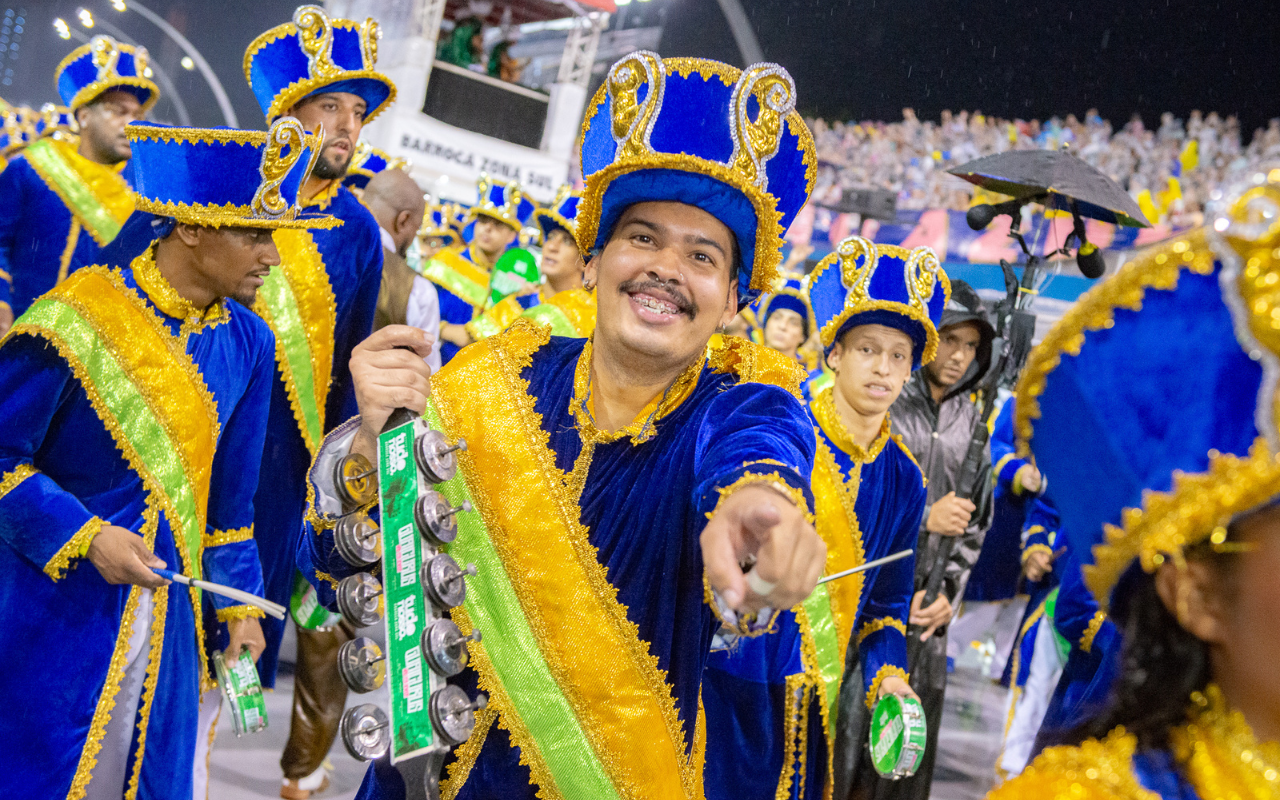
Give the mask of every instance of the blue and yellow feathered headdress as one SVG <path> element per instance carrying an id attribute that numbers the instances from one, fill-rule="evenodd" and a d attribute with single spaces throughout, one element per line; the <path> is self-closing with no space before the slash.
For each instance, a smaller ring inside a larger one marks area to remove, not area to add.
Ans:
<path id="1" fill-rule="evenodd" d="M 1226 526 L 1236 517 L 1280 497 L 1280 472 L 1277 394 L 1280 369 L 1280 167 L 1261 172 L 1209 225 L 1146 251 L 1080 298 L 1030 355 L 1019 382 L 1014 424 L 1022 452 L 1033 451 L 1042 470 L 1054 476 L 1053 494 L 1075 553 L 1083 554 L 1085 582 L 1105 608 L 1122 576 L 1131 569 L 1153 572 L 1164 562 L 1182 565 L 1186 548 L 1205 542 L 1227 549 Z"/>
<path id="2" fill-rule="evenodd" d="M 761 297 L 757 318 L 759 327 L 764 328 L 772 312 L 781 309 L 791 310 L 800 315 L 804 323 L 806 338 L 816 327 L 815 315 L 809 300 L 805 293 L 805 276 L 797 274 L 784 274 L 778 279 L 770 293 Z"/>
<path id="3" fill-rule="evenodd" d="M 758 63 L 744 71 L 712 60 L 681 58 L 663 59 L 650 51 L 637 51 L 614 64 L 587 110 L 582 137 L 581 162 L 586 184 L 578 217 L 578 243 L 585 254 L 604 246 L 623 210 L 636 203 L 668 200 L 696 206 L 716 217 L 732 231 L 738 243 L 743 265 L 738 290 L 740 308 L 768 289 L 777 277 L 783 233 L 807 200 L 816 175 L 816 156 L 811 134 L 795 109 L 796 91 L 790 75 L 778 64 Z"/>
<path id="4" fill-rule="evenodd" d="M 78 47 L 65 57 L 55 70 L 55 86 L 64 103 L 73 113 L 106 91 L 115 90 L 128 92 L 136 96 L 144 112 L 149 111 L 159 97 L 159 88 L 148 76 L 148 54 L 145 48 L 121 43 L 107 36 L 97 35 L 87 44 Z"/>
<path id="5" fill-rule="evenodd" d="M 74 115 L 69 107 L 46 103 L 41 107 L 39 116 L 35 123 L 35 133 L 38 138 L 42 138 L 61 135 L 66 136 L 75 136 L 79 131 Z"/>
<path id="6" fill-rule="evenodd" d="M 423 223 L 418 232 L 419 238 L 430 238 L 434 237 L 444 239 L 446 247 L 458 245 L 462 240 L 461 228 L 457 225 L 458 211 L 454 204 L 430 205 L 425 212 Z"/>
<path id="7" fill-rule="evenodd" d="M 473 221 L 480 216 L 485 216 L 507 224 L 519 232 L 529 220 L 535 208 L 535 204 L 526 196 L 518 183 L 497 181 L 482 172 L 477 184 L 477 204 L 469 209 L 467 216 L 467 224 Z"/>
<path id="8" fill-rule="evenodd" d="M 391 156 L 380 149 L 371 146 L 364 142 L 356 144 L 354 153 L 343 181 L 343 185 L 363 189 L 374 175 L 388 169 L 400 169 L 408 172 L 411 163 L 406 159 Z"/>
<path id="9" fill-rule="evenodd" d="M 125 128 L 132 147 L 135 209 L 194 225 L 275 228 L 327 228 L 342 224 L 332 216 L 302 215 L 297 204 L 298 192 L 310 172 L 322 141 L 322 133 L 308 134 L 296 118 L 286 117 L 277 120 L 267 132 L 219 128 L 206 129 L 175 127 L 153 124 L 132 124 Z"/>
<path id="10" fill-rule="evenodd" d="M 395 99 L 395 85 L 387 76 L 375 70 L 380 29 L 377 22 L 370 17 L 361 23 L 343 19 L 330 20 L 320 6 L 304 5 L 295 10 L 292 21 L 266 31 L 249 44 L 244 57 L 244 74 L 268 121 L 274 121 L 306 97 L 319 92 L 343 92 L 358 95 L 366 101 L 365 123 L 371 121 Z"/>
<path id="11" fill-rule="evenodd" d="M 835 251 L 820 261 L 806 280 L 806 289 L 818 326 L 821 341 L 827 353 L 847 328 L 864 324 L 878 324 L 896 328 L 908 334 L 913 342 L 913 369 L 931 361 L 937 353 L 939 325 L 951 291 L 950 283 L 933 250 L 924 246 L 910 250 L 894 245 L 878 245 L 862 237 L 854 236 L 841 241 Z"/>
<path id="12" fill-rule="evenodd" d="M 541 230 L 543 242 L 555 229 L 563 229 L 571 236 L 576 236 L 576 217 L 582 194 L 573 191 L 572 185 L 566 184 L 560 187 L 551 205 L 546 208 L 537 208 L 533 213 L 533 217 Z"/>

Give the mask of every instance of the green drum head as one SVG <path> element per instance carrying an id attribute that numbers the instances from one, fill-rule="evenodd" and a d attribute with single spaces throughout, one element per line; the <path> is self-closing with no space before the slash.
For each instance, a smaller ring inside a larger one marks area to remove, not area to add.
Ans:
<path id="1" fill-rule="evenodd" d="M 913 698 L 903 698 L 893 695 L 887 695 L 878 701 L 873 711 L 870 727 L 869 748 L 874 768 L 883 777 L 897 779 L 913 775 L 920 764 L 927 741 L 927 733 L 922 705 Z"/>

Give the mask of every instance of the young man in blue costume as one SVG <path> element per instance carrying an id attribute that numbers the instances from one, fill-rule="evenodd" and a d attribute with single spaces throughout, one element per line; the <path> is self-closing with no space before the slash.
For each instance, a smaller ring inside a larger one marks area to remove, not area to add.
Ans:
<path id="1" fill-rule="evenodd" d="M 371 455 L 376 435 L 395 406 L 420 410 L 449 437 L 466 437 L 460 479 L 479 514 L 464 514 L 454 549 L 489 542 L 504 555 L 468 581 L 467 601 L 452 616 L 468 632 L 477 618 L 506 620 L 471 647 L 471 670 L 456 679 L 467 691 L 490 696 L 473 734 L 447 769 L 443 794 L 460 798 L 609 797 L 701 798 L 704 725 L 698 699 L 709 646 L 722 618 L 744 633 L 762 633 L 776 616 L 764 607 L 789 607 L 809 595 L 822 569 L 826 550 L 810 522 L 808 481 L 814 444 L 811 425 L 797 397 L 802 371 L 770 350 L 736 339 L 708 352 L 711 336 L 774 278 L 783 231 L 808 197 L 816 163 L 811 137 L 795 109 L 794 83 L 780 66 L 759 63 L 744 71 L 717 62 L 634 53 L 613 66 L 587 112 L 582 150 L 586 187 L 577 219 L 579 245 L 592 255 L 585 278 L 598 297 L 597 325 L 591 340 L 556 337 L 527 319 L 467 349 L 429 381 L 419 356 L 394 347 L 425 348 L 419 331 L 386 327 L 357 349 L 353 362 L 363 415 L 331 434 L 311 473 L 316 496 L 298 558 L 336 579 L 353 571 L 333 553 L 332 527 L 339 509 L 330 477 L 333 461 L 350 450 Z M 360 797 L 399 798 L 405 790 L 397 772 L 379 761 L 367 776 Z M 328 580 L 315 581 L 324 600 L 334 597 Z M 755 559 L 746 575 L 739 562 Z"/>
<path id="2" fill-rule="evenodd" d="M 810 340 L 816 326 L 809 301 L 804 292 L 804 275 L 790 273 L 783 276 L 771 292 L 760 300 L 759 318 L 762 322 L 761 339 L 763 344 L 793 359 L 805 369 L 809 376 L 805 384 L 806 398 L 815 381 L 824 374 L 816 351 L 802 346 Z"/>
<path id="3" fill-rule="evenodd" d="M 846 240 L 809 275 L 805 296 L 835 376 L 834 385 L 818 393 L 808 408 L 818 447 L 812 479 L 818 530 L 828 548 L 824 571 L 830 575 L 913 546 L 924 507 L 925 489 L 920 470 L 899 440 L 891 438 L 888 411 L 914 369 L 931 357 L 937 346 L 936 325 L 950 289 L 935 255 L 926 248 L 909 251 L 855 237 Z M 702 693 L 708 721 L 707 797 L 712 798 L 819 798 L 831 795 L 840 688 L 848 657 L 856 655 L 865 677 L 852 692 L 871 706 L 882 694 L 914 695 L 907 684 L 905 630 L 911 597 L 913 561 L 909 558 L 819 587 L 803 604 L 780 614 L 775 635 L 734 643 L 711 655 Z M 764 311 L 768 331 L 769 310 L 780 295 Z"/>
<path id="4" fill-rule="evenodd" d="M 575 239 L 576 217 L 581 195 L 566 184 L 559 189 L 551 208 L 537 208 L 532 214 L 542 233 L 542 250 L 539 270 L 544 280 L 543 284 L 504 298 L 464 327 L 475 341 L 502 331 L 518 317 L 523 316 L 551 326 L 553 335 L 586 338 L 591 337 L 595 324 L 595 297 L 583 285 L 584 260 Z"/>
<path id="5" fill-rule="evenodd" d="M 305 502 L 305 473 L 325 433 L 357 410 L 348 366 L 353 347 L 371 333 L 384 260 L 378 222 L 342 182 L 364 126 L 394 101 L 395 88 L 387 77 L 376 71 L 377 22 L 331 19 L 317 5 L 297 8 L 292 21 L 266 31 L 247 47 L 244 60 L 245 75 L 269 123 L 285 114 L 298 118 L 310 132 L 324 131 L 325 142 L 308 183 L 301 189 L 301 205 L 335 216 L 342 227 L 318 231 L 281 231 L 275 237 L 282 261 L 260 293 L 253 309 L 271 326 L 276 337 L 278 378 L 274 387 L 258 492 L 255 498 L 255 522 L 268 599 L 288 605 L 297 574 L 294 553 Z M 290 737 L 282 762 L 286 784 L 310 777 L 317 789 L 325 778 L 320 766 L 335 736 L 341 700 L 332 701 L 342 684 L 336 673 L 336 650 L 345 638 L 342 630 L 315 631 L 299 628 L 299 682 Z M 273 687 L 284 621 L 266 620 L 267 648 L 259 667 L 264 685 Z M 300 665 L 318 664 L 316 672 Z"/>
<path id="6" fill-rule="evenodd" d="M 106 36 L 95 36 L 91 42 L 75 49 L 59 64 L 54 79 L 59 93 L 79 124 L 80 138 L 44 138 L 32 143 L 0 173 L 0 276 L 10 275 L 10 281 L 0 280 L 0 336 L 35 299 L 82 266 L 97 263 L 99 251 L 113 239 L 134 208 L 129 185 L 121 174 L 131 154 L 124 126 L 143 118 L 159 97 L 158 87 L 147 77 L 147 50 L 122 44 Z"/>
<path id="7" fill-rule="evenodd" d="M 6 577 L 0 592 L 0 652 L 10 673 L 0 692 L 7 719 L 0 751 L 8 798 L 167 798 L 192 796 L 193 771 L 204 764 L 197 722 L 201 692 L 217 690 L 205 659 L 209 617 L 202 617 L 202 592 L 171 585 L 150 570 L 161 566 L 261 595 L 262 579 L 253 537 L 253 498 L 260 452 L 272 379 L 273 340 L 267 325 L 230 297 L 250 300 L 279 258 L 271 237 L 273 229 L 331 224 L 332 219 L 301 217 L 294 201 L 312 150 L 320 145 L 294 120 L 283 120 L 269 132 L 131 125 L 138 209 L 128 222 L 153 238 L 132 261 L 83 268 L 30 306 L 0 346 L 0 516 L 0 561 Z M 216 623 L 230 629 L 217 637 L 236 655 L 244 644 L 256 655 L 263 647 L 259 610 L 215 595 Z"/>
<path id="8" fill-rule="evenodd" d="M 1274 212 L 1280 205 L 1280 172 L 1261 170 L 1212 212 L 1212 223 L 1145 252 L 1082 297 L 1033 351 L 1020 381 L 1016 430 L 1053 482 L 1050 490 L 1089 588 L 1121 632 L 1124 667 L 1112 687 L 1107 707 L 1074 733 L 1073 744 L 1048 748 L 1020 775 L 992 793 L 993 798 L 1056 797 L 1159 800 L 1259 799 L 1280 796 L 1280 559 L 1280 441 L 1276 399 L 1280 346 L 1274 325 L 1280 238 Z"/>
<path id="9" fill-rule="evenodd" d="M 507 249 L 515 244 L 518 236 L 534 210 L 534 203 L 526 197 L 519 184 L 495 181 L 483 173 L 477 185 L 478 203 L 468 211 L 462 225 L 472 228 L 472 239 L 459 250 L 447 249 L 440 252 L 424 269 L 424 276 L 436 284 L 440 298 L 442 351 L 442 362 L 447 364 L 459 350 L 472 342 L 474 338 L 465 326 L 484 309 L 489 297 L 489 283 L 492 267 Z"/>

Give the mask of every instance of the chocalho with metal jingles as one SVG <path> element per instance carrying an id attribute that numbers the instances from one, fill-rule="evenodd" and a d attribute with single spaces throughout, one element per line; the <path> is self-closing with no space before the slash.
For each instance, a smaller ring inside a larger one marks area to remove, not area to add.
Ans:
<path id="1" fill-rule="evenodd" d="M 386 653 L 370 638 L 359 637 L 341 646 L 338 656 L 340 673 L 352 692 L 366 693 L 386 684 L 391 698 L 387 710 L 368 703 L 352 707 L 341 717 L 340 735 L 351 756 L 366 761 L 387 756 L 402 774 L 409 800 L 438 800 L 440 772 L 448 751 L 468 739 L 475 725 L 475 712 L 487 704 L 483 694 L 473 703 L 462 690 L 445 682 L 468 665 L 467 643 L 481 639 L 478 629 L 466 637 L 445 613 L 465 602 L 467 577 L 477 574 L 473 565 L 463 570 L 444 550 L 457 534 L 456 514 L 471 511 L 469 502 L 453 508 L 435 488 L 453 478 L 457 469 L 456 451 L 466 448 L 464 440 L 453 443 L 405 408 L 396 410 L 379 436 L 377 473 L 364 456 L 352 453 L 337 463 L 335 481 L 346 512 L 335 529 L 335 545 L 342 558 L 355 567 L 371 569 L 345 578 L 337 587 L 337 603 L 341 614 L 357 628 L 385 621 Z M 370 505 L 377 496 L 381 525 L 362 510 Z"/>

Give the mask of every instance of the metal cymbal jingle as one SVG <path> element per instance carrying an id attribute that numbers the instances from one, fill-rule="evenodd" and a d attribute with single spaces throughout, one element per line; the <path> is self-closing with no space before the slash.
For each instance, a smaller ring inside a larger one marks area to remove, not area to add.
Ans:
<path id="1" fill-rule="evenodd" d="M 344 508 L 349 509 L 366 506 L 375 500 L 377 491 L 376 470 L 364 455 L 353 453 L 339 459 L 334 468 L 334 485 Z"/>
<path id="2" fill-rule="evenodd" d="M 383 618 L 384 610 L 384 594 L 381 584 L 370 573 L 359 573 L 343 579 L 339 584 L 336 593 L 336 602 L 340 612 L 354 627 L 366 627 L 374 624 Z"/>
<path id="3" fill-rule="evenodd" d="M 339 518 L 334 531 L 335 548 L 344 561 L 355 567 L 365 567 L 380 560 L 382 552 L 382 543 L 379 526 L 364 512 L 357 511 Z"/>
<path id="4" fill-rule="evenodd" d="M 470 502 L 464 502 L 460 507 L 451 507 L 443 495 L 438 492 L 427 490 L 419 497 L 414 508 L 414 518 L 420 532 L 435 548 L 449 544 L 456 538 L 457 532 L 456 514 L 461 511 L 471 511 Z"/>
<path id="5" fill-rule="evenodd" d="M 450 555 L 442 553 L 427 561 L 422 568 L 422 583 L 425 588 L 429 600 L 438 608 L 446 610 L 460 606 L 465 601 L 466 591 L 465 576 L 477 574 L 475 565 L 468 565 L 467 571 L 462 570 Z"/>
<path id="6" fill-rule="evenodd" d="M 381 757 L 389 748 L 391 737 L 388 717 L 380 708 L 372 704 L 362 704 L 348 709 L 341 718 L 339 729 L 344 745 L 351 756 L 361 761 L 369 761 Z"/>
<path id="7" fill-rule="evenodd" d="M 386 676 L 386 659 L 381 649 L 372 639 L 365 637 L 358 637 L 345 643 L 339 648 L 338 657 L 339 671 L 346 685 L 353 691 L 359 693 L 367 693 L 382 686 Z"/>
<path id="8" fill-rule="evenodd" d="M 469 636 L 463 635 L 457 625 L 449 619 L 440 618 L 432 621 L 424 630 L 421 639 L 423 653 L 432 669 L 443 677 L 451 677 L 461 672 L 467 665 L 469 654 L 467 643 L 481 641 L 480 631 L 476 630 Z"/>
<path id="9" fill-rule="evenodd" d="M 475 702 L 471 702 L 463 690 L 455 686 L 447 685 L 433 695 L 429 702 L 429 710 L 432 722 L 442 740 L 453 746 L 460 745 L 469 738 L 475 727 L 475 712 L 486 707 L 488 698 L 484 695 L 480 695 Z"/>
<path id="10" fill-rule="evenodd" d="M 467 449 L 465 440 L 461 439 L 454 446 L 449 444 L 443 433 L 433 429 L 425 432 L 415 440 L 414 447 L 415 459 L 424 478 L 432 483 L 437 484 L 450 480 L 456 472 L 457 466 L 456 451 Z"/>

